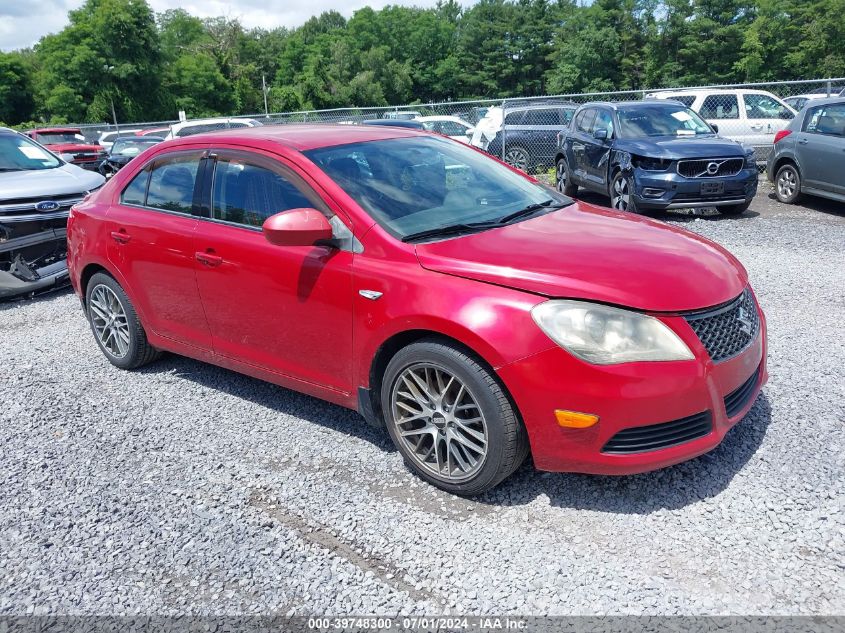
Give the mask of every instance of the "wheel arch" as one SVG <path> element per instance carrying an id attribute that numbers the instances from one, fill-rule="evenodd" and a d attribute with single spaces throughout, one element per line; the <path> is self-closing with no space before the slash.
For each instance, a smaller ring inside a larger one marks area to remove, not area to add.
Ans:
<path id="1" fill-rule="evenodd" d="M 789 164 L 793 165 L 798 172 L 799 176 L 803 177 L 801 168 L 797 160 L 793 156 L 789 155 L 785 155 L 776 159 L 773 170 L 773 176 L 776 178 L 778 172 L 784 165 Z"/>

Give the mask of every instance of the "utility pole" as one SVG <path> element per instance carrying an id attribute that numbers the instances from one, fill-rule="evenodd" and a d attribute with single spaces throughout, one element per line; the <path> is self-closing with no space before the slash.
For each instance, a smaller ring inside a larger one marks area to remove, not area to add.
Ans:
<path id="1" fill-rule="evenodd" d="M 267 91 L 265 75 L 266 74 L 262 73 L 262 89 L 264 101 L 265 115 L 267 118 L 269 115 L 268 104 Z"/>
<path id="2" fill-rule="evenodd" d="M 117 132 L 119 132 L 119 128 L 117 120 L 113 97 L 113 92 L 110 92 L 110 101 L 113 118 L 114 125 Z M 114 66 L 105 64 L 104 67 L 104 71 L 109 74 L 113 74 Z"/>

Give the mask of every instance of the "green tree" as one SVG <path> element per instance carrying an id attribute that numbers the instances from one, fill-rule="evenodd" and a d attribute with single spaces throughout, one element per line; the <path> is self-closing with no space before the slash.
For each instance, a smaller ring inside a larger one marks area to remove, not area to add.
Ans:
<path id="1" fill-rule="evenodd" d="M 6 53 L 0 52 L 0 121 L 13 125 L 32 119 L 34 111 L 32 72 L 31 68 L 21 53 Z"/>

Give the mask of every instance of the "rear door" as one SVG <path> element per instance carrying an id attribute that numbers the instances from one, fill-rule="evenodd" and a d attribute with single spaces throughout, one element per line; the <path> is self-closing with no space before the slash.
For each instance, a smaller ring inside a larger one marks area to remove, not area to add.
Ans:
<path id="1" fill-rule="evenodd" d="M 796 140 L 795 149 L 805 185 L 845 196 L 845 103 L 839 104 L 817 106 L 808 109 L 803 127 Z"/>
<path id="2" fill-rule="evenodd" d="M 211 351 L 211 334 L 202 307 L 196 281 L 193 242 L 198 220 L 192 213 L 197 200 L 199 167 L 204 155 L 203 149 L 169 153 L 149 164 L 133 178 L 121 193 L 117 204 L 111 207 L 106 217 L 109 238 L 108 258 L 124 276 L 129 294 L 145 318 L 145 325 L 157 334 L 207 351 Z"/>
<path id="3" fill-rule="evenodd" d="M 567 162 L 572 180 L 577 183 L 586 186 L 588 182 L 588 162 L 585 154 L 588 144 L 592 142 L 591 131 L 596 115 L 596 108 L 586 108 L 577 113 L 565 141 L 565 151 Z"/>
<path id="4" fill-rule="evenodd" d="M 564 109 L 557 107 L 526 110 L 525 115 L 521 125 L 525 131 L 525 135 L 529 145 L 528 150 L 532 157 L 532 163 L 536 165 L 548 166 L 553 164 L 556 151 L 556 141 L 558 132 L 567 126 L 568 121 L 564 120 Z"/>
<path id="5" fill-rule="evenodd" d="M 734 93 L 720 93 L 705 96 L 697 111 L 699 115 L 709 123 L 718 127 L 720 136 L 732 139 L 745 144 L 750 144 L 752 139 L 752 130 L 748 127 L 748 123 L 741 115 L 740 103 L 738 95 Z"/>

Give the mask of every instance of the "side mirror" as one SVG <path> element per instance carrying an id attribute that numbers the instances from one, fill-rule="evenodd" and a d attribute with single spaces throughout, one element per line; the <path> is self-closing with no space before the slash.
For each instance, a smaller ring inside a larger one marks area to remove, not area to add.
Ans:
<path id="1" fill-rule="evenodd" d="M 714 124 L 710 124 L 710 126 L 712 129 L 714 133 L 718 134 L 719 130 L 718 125 Z"/>
<path id="2" fill-rule="evenodd" d="M 605 141 L 608 137 L 608 133 L 607 129 L 603 128 L 598 129 L 594 130 L 593 135 L 595 139 Z"/>
<path id="3" fill-rule="evenodd" d="M 60 154 L 59 155 L 60 159 L 68 163 L 72 163 L 74 159 L 75 158 L 73 154 L 67 153 L 62 153 Z"/>
<path id="4" fill-rule="evenodd" d="M 299 208 L 278 213 L 266 219 L 263 224 L 262 229 L 266 240 L 272 244 L 280 246 L 310 246 L 320 242 L 327 242 L 333 239 L 332 228 L 327 219 L 320 211 L 312 208 Z"/>

